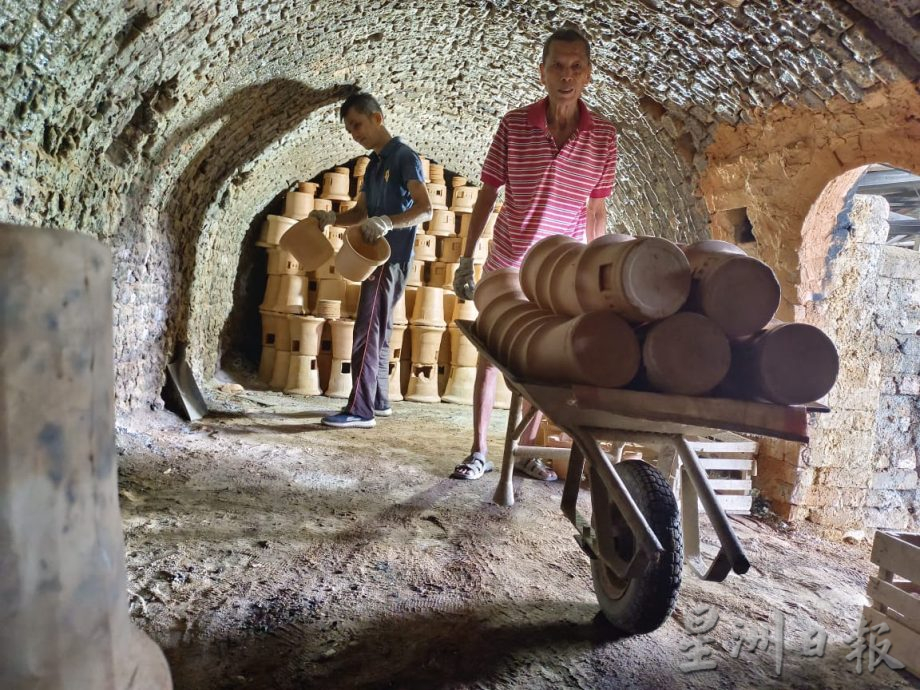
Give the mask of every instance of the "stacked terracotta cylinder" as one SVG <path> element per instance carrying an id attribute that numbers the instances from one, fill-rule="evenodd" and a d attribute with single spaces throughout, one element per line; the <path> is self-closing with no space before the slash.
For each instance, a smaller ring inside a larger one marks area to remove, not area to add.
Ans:
<path id="1" fill-rule="evenodd" d="M 285 233 L 298 221 L 308 217 L 312 210 L 333 210 L 333 204 L 337 204 L 339 213 L 355 203 L 350 196 L 351 172 L 343 167 L 324 173 L 322 192 L 316 183 L 300 182 L 295 190 L 286 192 L 283 215 L 269 215 L 257 244 L 267 249 L 267 282 L 265 295 L 260 311 L 262 322 L 262 348 L 258 375 L 272 389 L 300 395 L 328 395 L 332 397 L 347 397 L 351 388 L 350 365 L 351 343 L 361 283 L 348 281 L 335 270 L 335 253 L 342 245 L 345 229 L 331 226 L 322 231 L 334 251 L 316 269 L 307 272 L 281 244 Z M 360 188 L 359 174 L 363 174 L 367 159 L 359 159 L 355 167 L 355 185 Z"/>
<path id="2" fill-rule="evenodd" d="M 356 311 L 360 294 L 360 283 L 349 281 L 336 271 L 335 254 L 343 244 L 346 228 L 330 226 L 322 230 L 335 252 L 313 271 L 303 270 L 294 257 L 279 245 L 287 230 L 315 209 L 343 212 L 355 205 L 370 158 L 357 158 L 352 172 L 342 166 L 323 173 L 322 191 L 316 183 L 303 182 L 286 194 L 283 215 L 269 215 L 257 245 L 267 248 L 268 276 L 265 297 L 260 308 L 263 335 L 259 375 L 272 389 L 294 394 L 348 398 L 351 386 L 351 352 Z M 442 166 L 422 158 L 426 184 L 435 208 L 433 219 L 418 230 L 407 290 L 395 307 L 393 332 L 389 344 L 389 394 L 392 401 L 471 403 L 477 353 L 473 344 L 459 332 L 454 322 L 459 319 L 475 320 L 476 310 L 472 302 L 458 301 L 450 287 L 469 228 L 469 219 L 478 189 L 453 176 L 449 195 Z M 476 275 L 481 275 L 498 208 L 490 218 L 474 256 Z M 510 390 L 501 381 L 495 406 L 507 408 L 510 403 Z"/>
<path id="3" fill-rule="evenodd" d="M 563 236 L 552 236 L 537 243 L 526 256 L 520 270 L 504 269 L 488 274 L 479 283 L 474 298 L 479 311 L 476 330 L 494 356 L 522 379 L 558 384 L 580 384 L 615 388 L 626 387 L 684 395 L 716 395 L 797 405 L 817 400 L 828 392 L 836 379 L 839 361 L 835 347 L 823 332 L 808 324 L 783 324 L 773 320 L 780 298 L 780 287 L 771 269 L 730 243 L 709 240 L 682 247 L 661 238 L 606 235 L 585 245 Z"/>

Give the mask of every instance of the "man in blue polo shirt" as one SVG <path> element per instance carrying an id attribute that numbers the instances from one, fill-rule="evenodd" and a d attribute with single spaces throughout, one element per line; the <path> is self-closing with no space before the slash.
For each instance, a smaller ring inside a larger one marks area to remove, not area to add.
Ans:
<path id="1" fill-rule="evenodd" d="M 320 421 L 327 426 L 341 428 L 370 428 L 376 425 L 375 417 L 392 415 L 388 394 L 389 362 L 389 342 L 393 325 L 393 308 L 404 292 L 413 253 L 417 225 L 430 219 L 431 208 L 419 157 L 413 150 L 387 131 L 379 103 L 369 93 L 358 93 L 347 98 L 340 108 L 340 116 L 348 133 L 364 148 L 373 150 L 355 207 L 341 214 L 315 210 L 310 214 L 324 227 L 331 224 L 344 227 L 359 225 L 366 241 L 373 242 L 385 236 L 391 248 L 391 258 L 362 283 L 355 324 L 351 367 L 353 386 L 347 405 L 341 413 L 325 417 Z"/>

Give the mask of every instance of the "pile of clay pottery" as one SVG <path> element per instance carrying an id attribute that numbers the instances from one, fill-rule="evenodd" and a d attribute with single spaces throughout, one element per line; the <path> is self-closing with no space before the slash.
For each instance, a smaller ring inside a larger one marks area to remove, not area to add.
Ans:
<path id="1" fill-rule="evenodd" d="M 301 182 L 286 193 L 283 215 L 269 215 L 257 244 L 266 248 L 268 264 L 266 292 L 260 311 L 262 322 L 262 347 L 259 376 L 270 388 L 294 395 L 320 395 L 346 399 L 351 389 L 351 346 L 362 281 L 390 256 L 386 239 L 369 246 L 356 228 L 329 226 L 322 228 L 308 216 L 313 209 L 346 211 L 355 205 L 370 158 L 356 158 L 352 171 L 342 165 L 322 173 L 322 189 L 314 182 Z M 389 346 L 389 399 L 472 404 L 472 384 L 475 378 L 476 349 L 454 324 L 457 319 L 475 320 L 477 313 L 474 303 L 458 301 L 452 290 L 453 277 L 462 251 L 477 190 L 459 176 L 451 177 L 450 211 L 447 207 L 448 189 L 443 166 L 421 159 L 430 193 L 443 188 L 433 218 L 418 231 L 407 290 L 396 304 Z M 497 212 L 496 208 L 477 247 L 474 259 L 477 278 L 481 274 Z M 500 384 L 496 404 L 507 408 L 510 403 L 510 390 Z"/>
<path id="2" fill-rule="evenodd" d="M 624 386 L 681 395 L 723 395 L 788 404 L 807 403 L 827 394 L 836 379 L 838 360 L 833 344 L 820 330 L 805 324 L 770 324 L 780 301 L 779 285 L 770 267 L 731 244 L 710 240 L 681 247 L 665 239 L 649 236 L 605 235 L 586 245 L 559 234 L 540 241 L 526 254 L 520 272 L 505 268 L 487 275 L 479 283 L 474 297 L 479 311 L 476 329 L 491 353 L 523 379 L 558 384 L 580 384 L 615 388 Z"/>

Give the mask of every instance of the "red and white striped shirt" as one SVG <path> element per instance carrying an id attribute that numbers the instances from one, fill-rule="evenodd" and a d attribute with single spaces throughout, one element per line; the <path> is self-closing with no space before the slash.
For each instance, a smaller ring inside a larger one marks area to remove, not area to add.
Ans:
<path id="1" fill-rule="evenodd" d="M 555 234 L 563 234 L 585 242 L 587 198 L 607 198 L 614 186 L 617 156 L 616 130 L 612 123 L 593 113 L 579 100 L 579 122 L 576 131 L 560 150 L 548 129 L 546 117 L 548 98 L 528 106 L 510 111 L 502 119 L 483 165 L 481 181 L 497 188 L 505 186 L 505 198 L 495 226 L 491 252 L 484 270 L 492 270 L 503 267 L 519 267 L 526 251 L 540 239 Z"/>

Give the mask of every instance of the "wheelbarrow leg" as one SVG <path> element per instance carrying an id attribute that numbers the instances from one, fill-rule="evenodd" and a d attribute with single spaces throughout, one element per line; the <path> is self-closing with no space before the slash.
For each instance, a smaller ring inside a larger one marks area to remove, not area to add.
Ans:
<path id="1" fill-rule="evenodd" d="M 514 497 L 512 480 L 513 476 L 514 462 L 513 449 L 516 443 L 518 430 L 521 419 L 521 395 L 512 389 L 504 449 L 500 479 L 492 500 L 498 505 L 509 507 L 514 504 Z"/>

